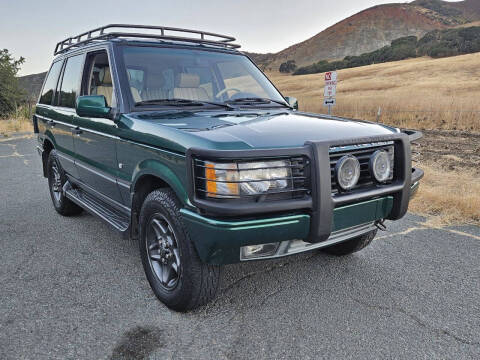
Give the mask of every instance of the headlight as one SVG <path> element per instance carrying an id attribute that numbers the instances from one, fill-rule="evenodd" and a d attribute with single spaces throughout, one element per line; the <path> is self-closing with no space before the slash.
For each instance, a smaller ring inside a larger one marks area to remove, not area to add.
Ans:
<path id="1" fill-rule="evenodd" d="M 285 190 L 289 185 L 289 180 L 291 176 L 290 160 L 277 160 L 275 161 L 252 162 L 224 163 L 205 162 L 206 197 L 225 198 L 240 197 L 243 195 L 260 195 Z"/>
<path id="2" fill-rule="evenodd" d="M 385 182 L 393 177 L 393 171 L 391 155 L 387 151 L 383 150 L 377 150 L 371 155 L 370 160 L 370 168 L 372 175 L 377 181 L 381 183 Z"/>
<path id="3" fill-rule="evenodd" d="M 360 176 L 360 164 L 356 157 L 350 155 L 346 155 L 339 159 L 336 165 L 335 170 L 337 182 L 340 187 L 344 190 L 349 190 L 353 188 L 357 183 Z"/>

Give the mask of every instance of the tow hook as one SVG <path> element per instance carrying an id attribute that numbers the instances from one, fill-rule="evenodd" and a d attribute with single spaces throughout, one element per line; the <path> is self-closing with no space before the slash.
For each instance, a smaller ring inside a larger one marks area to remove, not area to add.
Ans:
<path id="1" fill-rule="evenodd" d="M 380 219 L 380 220 L 375 221 L 374 225 L 381 231 L 387 231 L 387 229 L 384 223 L 385 221 L 384 219 Z"/>

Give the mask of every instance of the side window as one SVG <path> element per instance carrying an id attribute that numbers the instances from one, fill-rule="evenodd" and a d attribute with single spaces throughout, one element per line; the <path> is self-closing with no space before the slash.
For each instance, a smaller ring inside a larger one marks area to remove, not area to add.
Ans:
<path id="1" fill-rule="evenodd" d="M 86 89 L 83 91 L 88 95 L 101 95 L 105 96 L 108 106 L 114 106 L 115 102 L 114 90 L 111 72 L 107 52 L 105 51 L 98 51 L 93 53 L 89 53 L 87 57 L 87 64 L 85 68 L 88 73 L 86 73 Z"/>
<path id="2" fill-rule="evenodd" d="M 44 84 L 43 89 L 38 103 L 44 104 L 48 104 L 48 105 L 52 104 L 53 97 L 55 92 L 58 80 L 59 75 L 62 67 L 63 61 L 58 61 L 53 63 L 48 74 Z"/>
<path id="3" fill-rule="evenodd" d="M 60 90 L 59 101 L 59 106 L 65 107 L 74 108 L 76 99 L 79 93 L 80 82 L 83 65 L 83 55 L 79 55 L 68 58 L 67 60 Z"/>

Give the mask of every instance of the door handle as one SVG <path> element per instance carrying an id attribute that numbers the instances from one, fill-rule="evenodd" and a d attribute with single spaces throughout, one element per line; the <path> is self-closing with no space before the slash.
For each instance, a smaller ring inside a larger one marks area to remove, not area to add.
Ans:
<path id="1" fill-rule="evenodd" d="M 54 127 L 55 126 L 55 122 L 52 120 L 48 120 L 47 123 L 49 126 Z"/>
<path id="2" fill-rule="evenodd" d="M 78 136 L 82 134 L 84 132 L 78 127 L 76 128 L 75 128 L 72 130 L 73 134 Z"/>

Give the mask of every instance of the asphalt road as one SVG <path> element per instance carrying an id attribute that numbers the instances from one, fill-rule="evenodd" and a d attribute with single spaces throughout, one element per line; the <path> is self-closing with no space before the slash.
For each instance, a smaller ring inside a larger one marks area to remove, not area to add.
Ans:
<path id="1" fill-rule="evenodd" d="M 58 359 L 137 358 L 164 359 L 175 358 L 210 359 L 235 358 L 314 359 L 480 359 L 480 228 L 467 226 L 451 229 L 438 229 L 425 226 L 424 219 L 410 214 L 400 222 L 388 224 L 389 231 L 380 234 L 370 247 L 352 256 L 337 258 L 314 252 L 271 262 L 256 262 L 225 267 L 221 291 L 216 301 L 194 312 L 181 314 L 170 311 L 154 297 L 144 275 L 136 244 L 123 238 L 100 220 L 88 214 L 70 218 L 60 217 L 51 206 L 46 180 L 42 177 L 39 158 L 34 149 L 34 138 L 0 139 L 0 359 Z"/>

